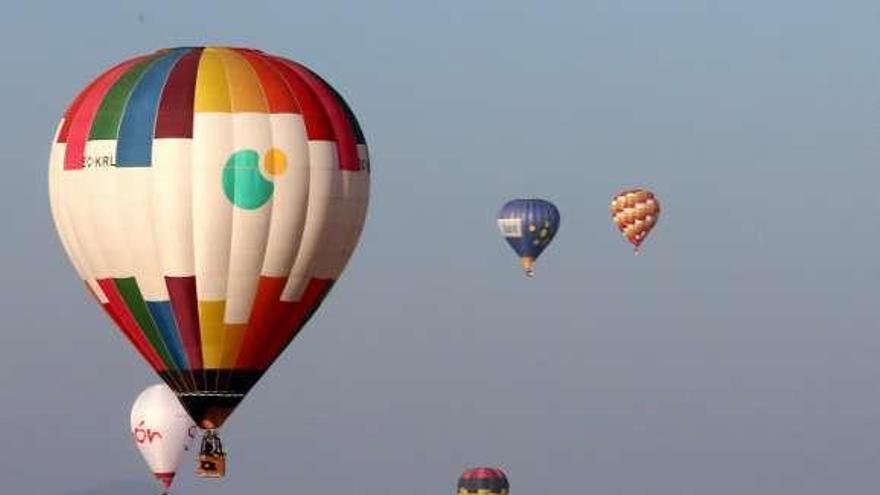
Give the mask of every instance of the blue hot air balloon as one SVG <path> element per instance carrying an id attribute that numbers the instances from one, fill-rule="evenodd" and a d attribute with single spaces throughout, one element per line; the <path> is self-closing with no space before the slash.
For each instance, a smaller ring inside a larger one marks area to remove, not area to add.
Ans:
<path id="1" fill-rule="evenodd" d="M 526 273 L 531 278 L 534 274 L 534 263 L 554 237 L 558 230 L 560 222 L 560 215 L 556 207 L 548 201 L 541 199 L 517 199 L 510 201 L 503 206 L 497 217 L 497 222 L 499 229 L 509 244 L 520 258 L 521 264 Z"/>

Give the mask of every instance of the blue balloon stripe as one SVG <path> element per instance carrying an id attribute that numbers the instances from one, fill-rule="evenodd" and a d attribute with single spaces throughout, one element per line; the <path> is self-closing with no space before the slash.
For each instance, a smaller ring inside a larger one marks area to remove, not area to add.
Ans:
<path id="1" fill-rule="evenodd" d="M 134 89 L 127 103 L 120 127 L 116 157 L 118 167 L 151 167 L 152 144 L 160 97 L 169 73 L 179 59 L 186 53 L 189 49 L 175 49 L 155 61 L 144 73 Z"/>
<path id="2" fill-rule="evenodd" d="M 178 369 L 188 369 L 189 367 L 173 312 L 170 301 L 146 301 L 147 307 L 155 323 L 170 354 Z"/>

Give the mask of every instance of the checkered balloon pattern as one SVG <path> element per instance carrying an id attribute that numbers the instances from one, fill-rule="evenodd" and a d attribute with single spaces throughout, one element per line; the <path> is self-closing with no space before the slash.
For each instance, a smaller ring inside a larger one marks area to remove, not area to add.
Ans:
<path id="1" fill-rule="evenodd" d="M 657 223 L 660 211 L 659 201 L 651 191 L 644 189 L 629 189 L 617 194 L 612 201 L 610 207 L 613 221 L 625 238 L 638 250 L 641 244 Z"/>

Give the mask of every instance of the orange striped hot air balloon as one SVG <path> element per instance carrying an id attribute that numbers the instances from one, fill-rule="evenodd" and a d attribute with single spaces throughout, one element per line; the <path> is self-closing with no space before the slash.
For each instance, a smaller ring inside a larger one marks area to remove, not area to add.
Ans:
<path id="1" fill-rule="evenodd" d="M 639 188 L 635 188 L 622 191 L 613 198 L 610 207 L 613 221 L 623 235 L 634 247 L 637 254 L 641 244 L 657 223 L 660 212 L 659 201 L 650 190 Z"/>

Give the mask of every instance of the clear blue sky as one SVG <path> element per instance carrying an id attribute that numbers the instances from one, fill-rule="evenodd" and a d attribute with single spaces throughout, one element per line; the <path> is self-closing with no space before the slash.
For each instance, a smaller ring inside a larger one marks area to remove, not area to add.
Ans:
<path id="1" fill-rule="evenodd" d="M 84 291 L 56 238 L 48 210 L 46 170 L 51 133 L 68 101 L 99 71 L 126 57 L 169 45 L 224 44 L 252 46 L 298 59 L 320 73 L 345 95 L 362 122 L 371 148 L 374 187 L 367 228 L 349 269 L 309 326 L 228 422 L 224 437 L 231 451 L 229 480 L 219 485 L 194 479 L 187 465 L 177 484 L 179 494 L 452 494 L 459 470 L 472 463 L 499 464 L 509 471 L 514 494 L 802 495 L 871 492 L 880 484 L 880 336 L 877 313 L 880 126 L 880 3 L 865 1 L 630 1 L 262 2 L 53 2 L 33 0 L 8 4 L 0 21 L 0 109 L 4 172 L 0 358 L 0 477 L 4 493 L 47 495 L 153 493 L 144 465 L 128 437 L 128 407 L 152 376 Z M 561 232 L 539 262 L 537 279 L 526 281 L 492 222 L 499 205 L 514 196 L 551 198 L 563 213 Z M 649 184 L 664 203 L 660 224 L 637 259 L 611 225 L 606 205 L 617 188 Z"/>

